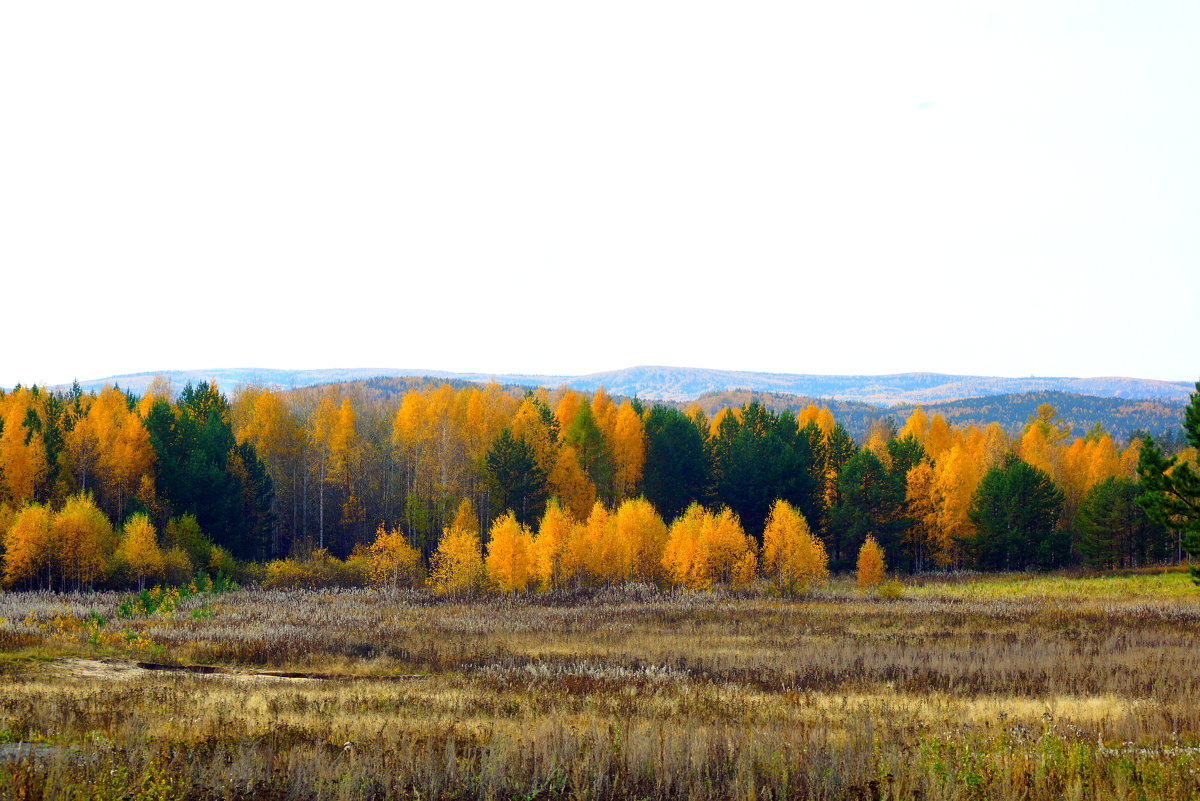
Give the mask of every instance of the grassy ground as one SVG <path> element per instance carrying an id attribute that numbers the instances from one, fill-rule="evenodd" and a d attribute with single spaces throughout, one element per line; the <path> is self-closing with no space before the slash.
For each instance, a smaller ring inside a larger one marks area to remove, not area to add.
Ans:
<path id="1" fill-rule="evenodd" d="M 1177 600 L 1185 603 L 1194 603 L 1200 600 L 1200 589 L 1191 579 L 1186 567 L 1152 571 L 1128 571 L 1122 574 L 1104 574 L 1076 577 L 1053 575 L 1002 575 L 974 574 L 957 577 L 952 580 L 934 578 L 906 589 L 908 596 L 973 599 L 1029 598 L 1118 601 L 1136 603 L 1146 600 Z"/>
<path id="2" fill-rule="evenodd" d="M 247 591 L 182 599 L 172 611 L 121 617 L 119 596 L 0 595 L 0 739 L 0 796 L 27 798 L 741 798 L 1107 799 L 1200 798 L 1200 592 L 1180 573 L 1082 579 L 1010 577 L 925 582 L 895 601 L 879 601 L 838 583 L 802 599 L 661 593 L 636 587 L 576 597 L 452 602 L 417 594 L 392 599 L 368 592 L 320 593 Z M 216 665 L 209 674 L 137 665 Z"/>

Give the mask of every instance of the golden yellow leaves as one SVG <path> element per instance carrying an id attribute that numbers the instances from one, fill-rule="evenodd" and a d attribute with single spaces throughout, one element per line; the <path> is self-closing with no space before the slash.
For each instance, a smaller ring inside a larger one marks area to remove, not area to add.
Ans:
<path id="1" fill-rule="evenodd" d="M 883 551 L 879 544 L 873 536 L 868 535 L 859 551 L 856 563 L 856 581 L 858 588 L 867 589 L 880 586 L 885 578 L 886 568 Z"/>
<path id="2" fill-rule="evenodd" d="M 412 587 L 418 579 L 421 565 L 420 553 L 406 541 L 402 531 L 397 528 L 389 530 L 380 525 L 377 530 L 375 539 L 368 549 L 369 573 L 371 584 L 394 592 L 401 587 Z"/>
<path id="3" fill-rule="evenodd" d="M 138 590 L 143 589 L 147 583 L 155 583 L 164 579 L 166 566 L 163 552 L 158 543 L 154 527 L 147 515 L 138 513 L 131 516 L 124 524 L 121 539 L 116 552 L 116 561 L 137 580 Z"/>
<path id="4" fill-rule="evenodd" d="M 786 593 L 801 592 L 814 582 L 828 578 L 828 559 L 823 542 L 812 533 L 804 516 L 784 500 L 777 500 L 772 507 L 764 528 L 763 539 L 762 564 L 763 573 L 774 581 L 779 591 Z"/>
<path id="5" fill-rule="evenodd" d="M 670 527 L 663 557 L 663 565 L 670 580 L 691 589 L 709 589 L 719 581 L 735 587 L 744 586 L 753 580 L 757 565 L 754 540 L 744 532 L 736 515 L 726 508 L 715 514 L 694 503 Z"/>

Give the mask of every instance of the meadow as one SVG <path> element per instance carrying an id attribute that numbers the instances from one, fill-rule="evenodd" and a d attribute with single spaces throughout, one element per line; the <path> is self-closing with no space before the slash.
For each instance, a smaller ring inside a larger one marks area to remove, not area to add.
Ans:
<path id="1" fill-rule="evenodd" d="M 28 799 L 568 799 L 1200 799 L 1200 591 L 1180 572 L 1098 577 L 964 576 L 916 581 L 888 601 L 837 580 L 800 598 L 774 598 L 763 588 L 744 593 L 665 591 L 646 585 L 546 595 L 453 599 L 422 592 L 244 590 L 173 595 L 0 593 L 0 797 Z"/>

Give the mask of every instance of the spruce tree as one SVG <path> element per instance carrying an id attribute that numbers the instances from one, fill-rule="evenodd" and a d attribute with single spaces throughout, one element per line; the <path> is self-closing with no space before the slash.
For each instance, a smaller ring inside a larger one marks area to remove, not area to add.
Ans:
<path id="1" fill-rule="evenodd" d="M 645 462 L 642 483 L 645 496 L 665 519 L 672 520 L 680 515 L 692 503 L 704 500 L 709 479 L 710 467 L 704 432 L 683 411 L 656 404 L 644 416 L 645 443 Z"/>
<path id="2" fill-rule="evenodd" d="M 830 511 L 828 528 L 831 551 L 831 568 L 838 570 L 851 569 L 854 564 L 853 559 L 868 536 L 873 536 L 891 564 L 899 564 L 901 534 L 910 522 L 902 516 L 905 494 L 904 477 L 894 472 L 871 450 L 865 448 L 856 452 L 844 466 L 837 478 L 837 503 Z"/>
<path id="3" fill-rule="evenodd" d="M 532 448 L 523 440 L 514 438 L 507 427 L 494 439 L 485 459 L 487 486 L 497 515 L 510 511 L 514 513 L 518 522 L 525 526 L 531 524 L 544 513 L 547 496 L 545 473 L 538 467 Z"/>
<path id="4" fill-rule="evenodd" d="M 1138 484 L 1130 479 L 1118 476 L 1112 476 L 1093 485 L 1082 499 L 1076 517 L 1079 550 L 1086 565 L 1099 569 L 1122 567 L 1137 567 L 1158 563 L 1174 554 L 1163 524 L 1150 518 L 1136 502 L 1139 491 Z"/>

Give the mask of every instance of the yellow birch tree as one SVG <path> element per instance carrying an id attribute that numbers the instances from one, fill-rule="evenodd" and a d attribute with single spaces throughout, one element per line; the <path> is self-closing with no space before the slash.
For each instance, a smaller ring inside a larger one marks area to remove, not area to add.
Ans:
<path id="1" fill-rule="evenodd" d="M 117 560 L 137 582 L 138 590 L 143 590 L 148 582 L 161 582 L 165 575 L 165 564 L 164 555 L 157 541 L 157 536 L 153 525 L 146 514 L 138 513 L 133 515 L 125 522 L 116 554 Z"/>
<path id="2" fill-rule="evenodd" d="M 62 509 L 53 516 L 50 526 L 50 537 L 59 568 L 58 572 L 66 586 L 72 582 L 77 590 L 81 590 L 97 580 L 105 576 L 116 545 L 111 523 L 95 503 L 90 494 L 78 494 L 68 498 Z"/>
<path id="3" fill-rule="evenodd" d="M 478 534 L 473 530 L 454 527 L 445 529 L 431 560 L 429 583 L 436 592 L 455 596 L 468 595 L 480 589 L 485 576 L 483 557 Z"/>
<path id="4" fill-rule="evenodd" d="M 368 549 L 369 578 L 373 585 L 393 595 L 402 587 L 412 587 L 418 579 L 420 564 L 420 552 L 409 544 L 402 531 L 398 528 L 387 530 L 381 523 L 377 529 L 375 539 Z"/>
<path id="5" fill-rule="evenodd" d="M 861 589 L 867 589 L 880 586 L 885 579 L 886 568 L 883 551 L 874 536 L 868 535 L 859 551 L 856 563 L 856 584 Z"/>
<path id="6" fill-rule="evenodd" d="M 532 536 L 528 529 L 517 521 L 511 511 L 494 521 L 490 531 L 486 561 L 487 576 L 492 584 L 503 592 L 524 592 L 535 578 L 532 561 Z"/>
<path id="7" fill-rule="evenodd" d="M 46 506 L 31 502 L 19 510 L 8 528 L 4 538 L 4 583 L 10 587 L 19 585 L 31 586 L 44 579 L 46 588 L 52 587 L 53 578 L 52 571 L 54 565 L 53 546 L 50 536 L 51 510 Z"/>
<path id="8" fill-rule="evenodd" d="M 764 574 L 771 578 L 780 592 L 787 593 L 803 592 L 812 582 L 828 579 L 828 559 L 823 542 L 812 533 L 804 516 L 787 502 L 779 498 L 772 506 L 765 525 L 763 534 L 762 567 Z"/>
<path id="9" fill-rule="evenodd" d="M 562 588 L 572 580 L 573 574 L 565 560 L 565 554 L 569 545 L 569 539 L 574 522 L 568 513 L 564 511 L 556 499 L 552 498 L 549 502 L 532 542 L 534 574 L 543 590 Z"/>
<path id="10" fill-rule="evenodd" d="M 627 562 L 622 567 L 625 577 L 646 582 L 659 582 L 663 577 L 662 559 L 667 537 L 667 527 L 659 514 L 648 500 L 641 497 L 624 501 L 617 509 L 613 516 L 613 537 L 623 543 L 620 550 Z"/>

